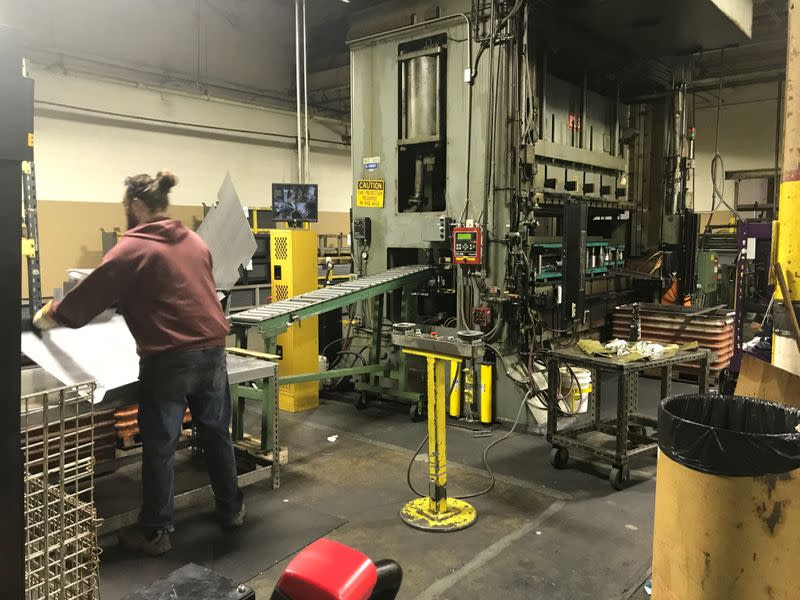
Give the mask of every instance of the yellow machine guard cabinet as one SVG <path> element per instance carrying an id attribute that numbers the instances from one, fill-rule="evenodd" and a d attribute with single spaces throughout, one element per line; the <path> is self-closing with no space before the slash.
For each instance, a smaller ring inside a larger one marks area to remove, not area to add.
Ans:
<path id="1" fill-rule="evenodd" d="M 270 243 L 272 274 L 271 294 L 273 302 L 317 290 L 317 233 L 309 229 L 270 229 Z M 318 371 L 318 321 L 316 316 L 295 324 L 276 339 L 282 358 L 279 362 L 279 375 L 292 375 Z M 298 412 L 317 407 L 319 403 L 319 382 L 313 381 L 279 386 L 279 404 L 281 411 Z"/>

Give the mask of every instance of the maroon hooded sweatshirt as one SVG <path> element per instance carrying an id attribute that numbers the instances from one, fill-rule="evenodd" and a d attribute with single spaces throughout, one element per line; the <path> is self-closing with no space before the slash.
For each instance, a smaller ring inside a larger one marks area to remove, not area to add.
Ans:
<path id="1" fill-rule="evenodd" d="M 176 220 L 162 218 L 142 224 L 126 232 L 104 258 L 101 265 L 82 281 L 59 302 L 54 303 L 50 316 L 61 325 L 73 328 L 83 327 L 110 306 L 116 303 L 137 344 L 137 351 L 142 356 L 172 350 L 192 350 L 224 346 L 229 327 L 216 294 L 210 251 L 200 237 Z"/>

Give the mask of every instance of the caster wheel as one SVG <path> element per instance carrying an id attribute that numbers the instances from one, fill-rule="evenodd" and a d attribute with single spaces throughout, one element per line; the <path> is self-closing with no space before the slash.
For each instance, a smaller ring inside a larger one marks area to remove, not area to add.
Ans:
<path id="1" fill-rule="evenodd" d="M 567 448 L 559 447 L 553 447 L 550 453 L 550 462 L 553 467 L 557 469 L 563 469 L 567 466 L 569 459 L 569 452 Z"/>
<path id="2" fill-rule="evenodd" d="M 410 419 L 414 422 L 419 422 L 424 420 L 425 416 L 423 406 L 420 402 L 416 404 L 412 404 L 409 410 L 409 415 Z"/>
<path id="3" fill-rule="evenodd" d="M 630 472 L 627 466 L 620 467 L 612 467 L 609 477 L 610 485 L 616 490 L 622 490 L 630 480 Z"/>
<path id="4" fill-rule="evenodd" d="M 640 436 L 646 437 L 647 435 L 647 431 L 645 426 L 637 425 L 633 425 L 628 428 L 630 432 Z"/>
<path id="5" fill-rule="evenodd" d="M 357 395 L 353 403 L 357 410 L 364 410 L 368 405 L 368 397 L 367 392 L 361 390 Z"/>

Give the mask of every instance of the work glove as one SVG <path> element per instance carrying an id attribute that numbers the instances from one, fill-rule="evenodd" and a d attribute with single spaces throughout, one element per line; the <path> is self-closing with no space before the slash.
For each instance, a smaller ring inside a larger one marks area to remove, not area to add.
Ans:
<path id="1" fill-rule="evenodd" d="M 41 308 L 35 315 L 32 322 L 32 325 L 35 331 L 41 332 L 50 330 L 58 326 L 58 324 L 54 318 L 50 314 L 52 310 L 52 301 L 50 301 Z"/>

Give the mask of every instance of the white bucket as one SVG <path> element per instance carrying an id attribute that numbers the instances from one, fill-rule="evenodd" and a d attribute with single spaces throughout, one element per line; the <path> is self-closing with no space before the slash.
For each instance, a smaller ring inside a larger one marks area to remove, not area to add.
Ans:
<path id="1" fill-rule="evenodd" d="M 318 355 L 318 372 L 326 372 L 329 368 L 328 360 L 326 356 L 322 355 Z M 332 383 L 332 379 L 323 379 L 319 381 L 319 389 L 322 390 L 325 385 L 329 385 Z"/>
<path id="2" fill-rule="evenodd" d="M 584 413 L 588 411 L 589 399 L 589 394 L 593 391 L 591 370 L 573 367 L 572 372 L 566 367 L 560 368 L 561 384 L 561 392 L 562 400 L 558 403 L 563 412 L 571 414 Z"/>

